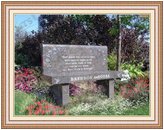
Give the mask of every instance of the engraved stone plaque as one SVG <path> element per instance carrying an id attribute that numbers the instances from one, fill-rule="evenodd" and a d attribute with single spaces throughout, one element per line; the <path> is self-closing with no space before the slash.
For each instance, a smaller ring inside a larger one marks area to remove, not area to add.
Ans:
<path id="1" fill-rule="evenodd" d="M 71 45 L 54 45 L 44 44 L 43 47 L 43 74 L 49 76 L 53 77 L 68 76 L 86 76 L 92 74 L 92 75 L 97 74 L 103 73 L 107 72 L 107 47 L 105 46 L 91 46 Z"/>

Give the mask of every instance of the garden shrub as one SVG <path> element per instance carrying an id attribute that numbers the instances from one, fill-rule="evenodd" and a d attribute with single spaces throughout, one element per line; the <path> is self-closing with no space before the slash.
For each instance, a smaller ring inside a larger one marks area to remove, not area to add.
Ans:
<path id="1" fill-rule="evenodd" d="M 26 55 L 16 52 L 15 53 L 15 62 L 16 64 L 24 66 L 28 66 L 28 59 Z"/>
<path id="2" fill-rule="evenodd" d="M 113 53 L 112 52 L 109 56 L 108 54 L 107 62 L 108 60 L 108 69 L 111 70 L 116 70 L 117 59 L 117 55 Z"/>
<path id="3" fill-rule="evenodd" d="M 136 64 L 123 63 L 121 66 L 122 69 L 124 70 L 128 70 L 129 73 L 131 78 L 144 77 L 146 75 L 145 72 L 142 71 L 142 64 L 140 64 L 134 65 Z"/>
<path id="4" fill-rule="evenodd" d="M 31 92 L 33 88 L 37 85 L 38 81 L 35 75 L 34 74 L 32 69 L 28 68 L 21 68 L 16 70 L 15 71 L 15 89 L 18 89 L 24 92 L 28 92 L 27 93 Z"/>
<path id="5" fill-rule="evenodd" d="M 139 78 L 137 79 L 132 79 L 130 82 L 126 83 L 120 84 L 120 93 L 124 98 L 133 99 L 131 100 L 138 99 L 141 97 L 147 97 L 148 99 L 149 93 L 149 80 L 145 78 Z"/>
<path id="6" fill-rule="evenodd" d="M 53 105 L 53 104 L 46 101 L 47 100 L 42 100 L 40 101 L 36 101 L 32 104 L 29 105 L 26 109 L 26 114 L 31 115 L 64 115 L 65 113 L 64 109 L 62 107 Z"/>

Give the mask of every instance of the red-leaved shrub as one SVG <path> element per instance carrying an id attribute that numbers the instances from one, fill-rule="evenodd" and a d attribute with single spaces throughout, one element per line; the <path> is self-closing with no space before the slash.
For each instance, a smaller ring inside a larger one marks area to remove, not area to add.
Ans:
<path id="1" fill-rule="evenodd" d="M 15 89 L 18 89 L 24 92 L 31 92 L 32 88 L 36 85 L 38 81 L 32 70 L 33 69 L 26 68 L 22 68 L 15 71 Z"/>
<path id="2" fill-rule="evenodd" d="M 122 84 L 120 87 L 120 94 L 125 98 L 134 98 L 139 95 L 147 93 L 149 93 L 149 81 L 148 79 L 138 78 L 139 79 L 134 79 L 129 82 L 130 83 Z"/>
<path id="3" fill-rule="evenodd" d="M 65 113 L 64 109 L 63 108 L 59 106 L 55 106 L 51 103 L 46 102 L 48 101 L 42 100 L 40 101 L 38 101 L 33 104 L 29 105 L 26 109 L 26 113 L 29 115 L 64 115 Z"/>

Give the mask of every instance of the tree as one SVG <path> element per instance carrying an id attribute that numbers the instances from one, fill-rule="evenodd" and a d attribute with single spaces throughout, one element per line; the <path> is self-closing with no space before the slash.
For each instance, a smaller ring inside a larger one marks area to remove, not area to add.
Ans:
<path id="1" fill-rule="evenodd" d="M 146 47 L 145 40 L 147 40 L 146 36 L 150 35 L 149 34 L 149 17 L 145 16 L 144 17 L 139 15 L 117 15 L 118 27 L 119 32 L 118 36 L 118 40 L 117 55 L 117 70 L 120 70 L 121 56 L 121 50 L 125 53 L 122 55 L 128 54 L 124 52 L 126 51 L 124 50 L 122 50 L 121 47 L 122 42 L 126 42 L 122 44 L 126 46 L 125 43 L 127 44 L 128 39 L 125 35 L 124 37 L 123 36 L 124 40 L 120 37 L 122 37 L 121 33 L 123 29 L 125 31 L 128 31 L 128 29 L 133 30 L 135 30 L 135 35 L 132 36 L 129 40 L 135 39 L 134 43 L 135 47 L 133 47 L 134 50 L 132 51 L 136 50 L 136 46 L 138 50 L 140 45 L 141 47 L 144 43 Z M 128 55 L 130 56 L 131 55 L 134 57 L 130 60 L 135 61 L 134 55 L 136 56 L 139 54 L 135 55 L 136 53 L 132 53 Z M 148 50 L 145 51 L 148 52 Z M 142 50 L 141 48 L 139 49 Z M 123 33 L 125 34 L 125 32 Z M 128 34 L 127 32 L 126 34 Z M 131 34 L 130 32 L 129 34 Z M 148 46 L 147 47 L 148 49 Z M 129 50 L 130 52 L 130 49 Z"/>
<path id="2" fill-rule="evenodd" d="M 112 51 L 115 47 L 115 41 L 117 34 L 114 34 L 110 35 L 110 31 L 117 22 L 116 20 L 107 18 L 107 15 L 64 15 L 60 17 L 58 16 L 51 15 L 47 16 L 41 15 L 39 19 L 40 24 L 39 25 L 40 30 L 43 34 L 44 43 L 57 44 L 67 44 L 86 45 L 104 45 L 108 46 L 108 49 L 111 54 Z"/>
<path id="3" fill-rule="evenodd" d="M 122 38 L 122 62 L 132 62 L 136 64 L 140 62 L 144 62 L 144 61 L 149 59 L 149 39 L 146 37 L 149 36 L 149 17 L 143 17 L 139 15 L 122 15 L 121 18 L 121 24 L 122 32 L 121 30 Z"/>
<path id="4" fill-rule="evenodd" d="M 14 37 L 15 35 L 15 45 L 23 42 L 28 34 L 27 34 L 26 30 L 25 32 L 22 26 L 15 26 Z"/>
<path id="5" fill-rule="evenodd" d="M 41 46 L 42 40 L 41 36 L 42 37 L 40 33 L 33 33 L 35 34 L 26 36 L 25 40 L 21 43 L 22 47 L 16 47 L 15 50 L 16 54 L 15 52 L 15 58 L 16 56 L 15 60 L 16 64 L 24 66 L 29 66 L 27 67 L 34 66 L 41 66 L 41 60 L 42 62 L 41 55 Z"/>

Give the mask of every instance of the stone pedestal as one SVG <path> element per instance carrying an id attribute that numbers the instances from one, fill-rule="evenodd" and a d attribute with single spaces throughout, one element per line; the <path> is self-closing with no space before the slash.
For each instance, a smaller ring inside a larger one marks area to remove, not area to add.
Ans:
<path id="1" fill-rule="evenodd" d="M 113 98 L 114 96 L 114 79 L 109 79 L 105 80 L 100 80 L 95 82 L 99 85 L 101 85 L 105 87 L 105 93 L 103 94 L 106 94 L 109 98 Z"/>
<path id="2" fill-rule="evenodd" d="M 108 96 L 109 98 L 113 98 L 114 96 L 114 80 L 110 79 L 109 82 L 109 87 Z"/>
<path id="3" fill-rule="evenodd" d="M 62 84 L 60 85 L 55 85 L 51 86 L 49 92 L 52 98 L 57 105 L 63 105 L 61 106 L 68 104 L 69 102 L 69 84 Z"/>
<path id="4" fill-rule="evenodd" d="M 114 97 L 114 79 L 108 79 L 106 80 L 102 80 L 96 81 L 97 86 L 98 85 L 102 85 L 104 88 L 105 89 L 104 94 L 108 96 L 110 98 Z"/>

